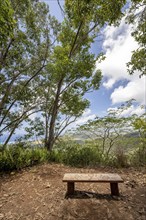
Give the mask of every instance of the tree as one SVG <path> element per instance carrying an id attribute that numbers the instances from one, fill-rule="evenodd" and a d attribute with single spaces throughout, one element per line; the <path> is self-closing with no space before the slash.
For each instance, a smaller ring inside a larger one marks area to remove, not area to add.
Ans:
<path id="1" fill-rule="evenodd" d="M 138 131 L 141 142 L 144 148 L 146 148 L 146 117 L 145 119 L 146 115 L 146 114 L 144 114 L 139 117 L 135 116 L 134 120 L 133 121 L 133 125 L 135 130 Z"/>
<path id="2" fill-rule="evenodd" d="M 146 4 L 145 0 L 132 0 L 132 1 L 129 13 L 128 18 L 129 23 L 133 25 L 133 29 L 132 35 L 138 43 L 139 47 L 138 49 L 133 51 L 131 59 L 131 61 L 127 64 L 129 73 L 132 74 L 137 70 L 139 71 L 140 76 L 145 75 L 146 75 L 146 70 L 145 66 L 146 60 L 146 50 L 145 52 L 146 40 L 145 32 L 146 28 Z"/>
<path id="3" fill-rule="evenodd" d="M 91 121 L 90 121 L 86 124 L 79 127 L 78 130 L 80 132 L 84 134 L 90 139 L 96 141 L 102 156 L 104 156 L 108 157 L 111 151 L 116 144 L 118 139 L 122 137 L 123 135 L 127 134 L 129 126 L 130 120 L 123 118 L 118 118 L 108 115 L 108 116 L 101 118 L 96 118 L 95 120 Z"/>
<path id="4" fill-rule="evenodd" d="M 95 1 L 90 1 L 89 5 L 84 2 L 74 1 L 65 1 L 64 13 L 65 17 L 58 39 L 60 43 L 54 49 L 53 55 L 50 59 L 51 62 L 46 67 L 51 80 L 47 79 L 46 91 L 51 98 L 49 100 L 46 94 L 45 97 L 47 105 L 43 107 L 42 115 L 45 117 L 44 121 L 46 130 L 45 135 L 45 145 L 47 149 L 51 150 L 55 141 L 67 126 L 83 113 L 84 109 L 89 106 L 89 102 L 83 98 L 84 94 L 94 89 L 98 89 L 100 85 L 101 75 L 100 71 L 94 72 L 95 64 L 97 58 L 93 54 L 89 53 L 90 46 L 99 32 L 106 22 L 110 24 L 115 22 L 122 16 L 121 8 L 125 1 L 118 1 L 116 7 L 113 1 L 109 1 L 109 6 L 103 3 Z M 102 13 L 105 9 L 106 13 Z M 113 11 L 113 5 L 114 7 L 114 14 Z"/>
<path id="5" fill-rule="evenodd" d="M 41 3 L 37 1 L 26 1 L 22 0 L 20 1 L 16 0 L 11 2 L 11 6 L 13 10 L 13 16 L 15 19 L 15 26 L 12 35 L 6 32 L 7 36 L 1 40 L 1 45 L 0 49 L 1 53 L 0 60 L 0 85 L 1 83 L 0 92 L 0 135 L 7 131 L 8 132 L 8 136 L 5 144 L 7 144 L 9 140 L 15 131 L 24 120 L 31 114 L 38 111 L 37 105 L 41 103 L 36 101 L 37 95 L 33 86 L 34 79 L 39 81 L 41 74 L 42 69 L 45 67 L 46 63 L 49 58 L 54 42 L 57 36 L 57 32 L 59 29 L 59 24 L 56 19 L 52 17 L 48 14 L 49 10 L 45 3 Z M 52 31 L 53 32 L 53 39 L 52 36 Z"/>
<path id="6" fill-rule="evenodd" d="M 71 123 L 76 120 L 77 117 L 81 116 L 85 108 L 89 106 L 89 102 L 83 97 L 85 93 L 90 91 L 96 88 L 97 89 L 100 83 L 101 75 L 99 71 L 93 73 L 94 65 L 96 60 L 93 55 L 88 52 L 83 50 L 82 54 L 77 56 L 72 60 L 68 58 L 68 52 L 64 49 L 57 45 L 54 51 L 53 60 L 48 64 L 46 68 L 49 73 L 49 79 L 44 78 L 44 85 L 41 90 L 39 87 L 39 95 L 43 101 L 43 103 L 41 106 L 41 113 L 40 117 L 43 118 L 43 122 L 45 130 L 45 145 L 48 149 L 48 144 L 56 142 L 55 141 L 66 127 Z M 40 127 L 40 121 L 37 126 Z M 46 77 L 46 75 L 43 76 Z"/>
<path id="7" fill-rule="evenodd" d="M 48 19 L 48 10 L 45 4 L 37 1 L 22 1 L 19 5 L 17 0 L 15 0 L 12 5 L 14 10 L 17 23 L 15 31 L 15 39 L 10 39 L 4 47 L 4 50 L 1 62 L 3 69 L 1 72 L 3 87 L 1 91 L 0 105 L 1 111 L 1 123 L 2 127 L 1 132 L 10 129 L 10 136 L 23 121 L 27 119 L 29 115 L 37 111 L 44 118 L 43 123 L 45 123 L 45 144 L 48 150 L 51 150 L 55 141 L 64 129 L 72 122 L 81 115 L 85 108 L 89 106 L 89 102 L 84 98 L 84 94 L 94 89 L 98 89 L 101 78 L 101 71 L 95 72 L 95 63 L 99 57 L 95 57 L 90 51 L 91 44 L 99 33 L 102 28 L 107 24 L 115 24 L 122 15 L 121 10 L 126 1 L 110 0 L 107 2 L 91 0 L 87 2 L 79 1 L 66 0 L 64 10 L 64 20 L 61 26 L 61 32 L 58 23 L 51 15 Z M 52 33 L 56 40 L 54 46 L 50 39 Z"/>
<path id="8" fill-rule="evenodd" d="M 93 141 L 96 142 L 102 156 L 108 157 L 114 147 L 116 147 L 118 141 L 122 139 L 133 132 L 134 131 L 133 126 L 134 116 L 130 116 L 124 117 L 122 115 L 124 111 L 128 109 L 131 105 L 132 104 L 132 100 L 131 100 L 118 108 L 109 110 L 107 115 L 103 117 L 97 117 L 93 120 L 89 120 L 86 124 L 79 126 L 76 132 L 80 134 L 84 134 L 88 139 Z"/>
<path id="9" fill-rule="evenodd" d="M 15 26 L 14 11 L 11 4 L 10 0 L 2 0 L 4 1 L 0 1 L 0 46 L 2 45 L 2 41 L 6 41 L 8 37 L 13 37 L 13 31 Z"/>
<path id="10" fill-rule="evenodd" d="M 136 147 L 133 152 L 132 157 L 132 161 L 135 165 L 139 165 L 141 166 L 146 165 L 146 117 L 145 119 L 146 115 L 144 112 L 144 114 L 138 117 L 139 116 L 135 115 L 133 117 L 133 127 L 136 132 L 138 132 L 139 137 L 140 141 L 140 142 Z"/>

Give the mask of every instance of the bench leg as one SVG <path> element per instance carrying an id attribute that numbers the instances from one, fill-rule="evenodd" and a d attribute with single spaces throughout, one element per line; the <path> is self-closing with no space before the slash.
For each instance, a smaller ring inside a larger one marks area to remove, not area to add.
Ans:
<path id="1" fill-rule="evenodd" d="M 67 195 L 73 195 L 74 193 L 74 182 L 67 182 Z"/>
<path id="2" fill-rule="evenodd" d="M 111 193 L 111 195 L 115 196 L 119 196 L 119 192 L 118 183 L 110 183 Z"/>

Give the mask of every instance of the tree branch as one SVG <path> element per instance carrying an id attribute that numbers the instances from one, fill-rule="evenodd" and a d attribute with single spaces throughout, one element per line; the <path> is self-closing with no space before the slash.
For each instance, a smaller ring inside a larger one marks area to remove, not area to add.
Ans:
<path id="1" fill-rule="evenodd" d="M 8 53 L 11 46 L 14 41 L 14 38 L 12 38 L 9 43 L 4 54 L 1 54 L 0 61 L 0 62 L 3 68 L 3 66 L 5 61 Z"/>
<path id="2" fill-rule="evenodd" d="M 74 41 L 69 54 L 69 58 L 71 58 L 72 54 L 74 48 L 78 37 L 83 24 L 83 21 L 81 21 L 76 34 Z"/>
<path id="3" fill-rule="evenodd" d="M 65 13 L 61 5 L 59 0 L 57 0 L 57 2 L 59 6 L 63 16 L 64 18 Z"/>
<path id="4" fill-rule="evenodd" d="M 55 142 L 60 135 L 67 126 L 74 122 L 76 122 L 74 121 L 78 118 L 76 117 L 75 116 L 74 120 L 73 120 L 69 122 L 70 118 L 69 117 L 69 121 L 68 119 L 65 125 L 56 135 L 54 141 Z"/>

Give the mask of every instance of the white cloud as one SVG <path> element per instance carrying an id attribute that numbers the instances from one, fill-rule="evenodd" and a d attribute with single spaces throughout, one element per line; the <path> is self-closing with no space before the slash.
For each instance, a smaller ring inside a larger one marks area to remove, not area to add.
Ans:
<path id="1" fill-rule="evenodd" d="M 137 44 L 134 39 L 134 38 L 131 37 L 131 26 L 125 23 L 125 19 L 123 18 L 119 26 L 118 27 L 110 26 L 106 27 L 103 33 L 105 38 L 103 45 L 103 50 L 105 51 L 106 59 L 102 62 L 99 65 L 97 62 L 97 67 L 101 69 L 103 74 L 109 81 L 113 80 L 115 82 L 122 79 L 128 79 L 128 81 L 131 77 L 127 72 L 126 62 L 130 61 L 132 51 L 137 48 Z"/>
<path id="2" fill-rule="evenodd" d="M 90 110 L 89 108 L 85 110 L 80 118 L 79 118 L 74 122 L 69 125 L 63 132 L 63 134 L 68 130 L 76 128 L 78 126 L 82 125 L 88 121 L 88 120 L 92 120 L 97 116 L 94 114 L 92 114 L 91 108 Z"/>
<path id="3" fill-rule="evenodd" d="M 128 101 L 130 99 L 134 99 L 141 104 L 145 104 L 145 89 L 146 77 L 139 78 L 139 73 L 135 71 L 134 75 L 129 75 L 126 64 L 130 61 L 132 53 L 133 50 L 137 49 L 138 45 L 137 43 L 131 35 L 132 27 L 129 25 L 125 23 L 125 18 L 123 18 L 119 26 L 118 27 L 110 26 L 106 27 L 103 32 L 105 39 L 103 43 L 103 48 L 105 52 L 106 59 L 102 62 L 101 63 L 97 63 L 97 68 L 102 70 L 102 71 L 104 78 L 103 86 L 107 89 L 110 89 L 114 87 L 116 82 L 122 82 L 122 80 L 124 80 L 125 84 L 127 79 L 127 84 L 123 86 L 122 84 L 119 86 L 115 87 L 113 93 L 111 94 L 111 98 L 112 104 L 116 104 L 122 102 Z"/>
<path id="4" fill-rule="evenodd" d="M 107 88 L 108 89 L 112 88 L 116 81 L 115 79 L 111 78 L 106 82 L 103 82 L 103 86 Z"/>
<path id="5" fill-rule="evenodd" d="M 75 123 L 75 125 L 81 125 L 85 123 L 89 120 L 91 120 L 95 118 L 97 116 L 95 114 L 91 114 L 91 110 L 90 109 L 86 109 L 88 110 L 85 110 L 83 114 Z"/>
<path id="6" fill-rule="evenodd" d="M 145 109 L 140 107 L 139 105 L 138 107 L 133 109 L 131 113 L 131 116 L 133 114 L 137 114 L 139 116 L 145 113 Z"/>
<path id="7" fill-rule="evenodd" d="M 118 116 L 123 117 L 130 116 L 134 114 L 138 115 L 139 116 L 145 113 L 145 109 L 140 106 L 136 106 L 132 105 L 130 107 L 126 109 L 121 112 L 119 112 L 117 107 L 112 108 L 108 108 L 107 111 L 107 112 L 112 111 L 116 111 L 117 115 Z"/>
<path id="8" fill-rule="evenodd" d="M 121 86 L 115 89 L 111 95 L 111 99 L 113 104 L 120 103 L 118 102 L 123 102 L 131 99 L 135 99 L 138 102 L 142 104 L 145 104 L 146 99 L 145 101 L 146 88 L 145 90 L 146 77 L 141 77 L 143 78 L 133 81 L 129 82 L 125 87 Z"/>

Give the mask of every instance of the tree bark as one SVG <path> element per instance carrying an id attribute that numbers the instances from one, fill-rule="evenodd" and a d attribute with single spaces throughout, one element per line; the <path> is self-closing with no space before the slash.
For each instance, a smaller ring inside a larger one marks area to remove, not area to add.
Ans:
<path id="1" fill-rule="evenodd" d="M 53 106 L 52 113 L 51 113 L 52 115 L 51 116 L 49 130 L 49 135 L 47 143 L 46 141 L 46 145 L 45 147 L 49 150 L 47 151 L 51 151 L 52 150 L 55 139 L 55 124 L 58 113 L 59 108 L 58 103 L 59 105 L 59 98 L 61 90 L 63 79 L 63 77 L 62 77 L 59 82 L 58 85 L 56 95 Z"/>
<path id="2" fill-rule="evenodd" d="M 18 124 L 16 124 L 13 128 L 10 133 L 3 146 L 3 148 L 5 148 L 13 134 L 14 134 L 15 131 L 18 126 Z"/>

